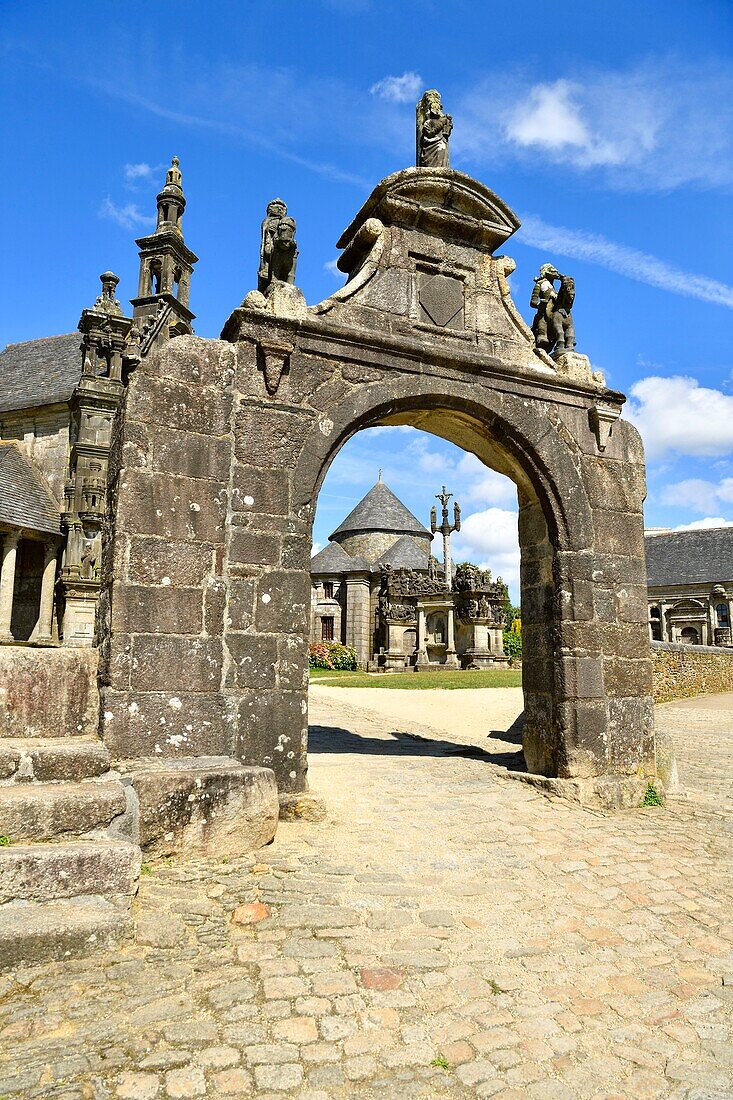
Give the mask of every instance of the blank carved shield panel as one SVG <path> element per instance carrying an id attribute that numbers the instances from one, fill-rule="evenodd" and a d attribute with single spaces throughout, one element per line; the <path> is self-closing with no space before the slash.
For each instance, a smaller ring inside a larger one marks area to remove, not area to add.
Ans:
<path id="1" fill-rule="evenodd" d="M 461 329 L 464 327 L 463 314 L 464 296 L 462 279 L 440 274 L 432 274 L 425 272 L 419 272 L 419 292 L 420 320 L 441 328 Z"/>

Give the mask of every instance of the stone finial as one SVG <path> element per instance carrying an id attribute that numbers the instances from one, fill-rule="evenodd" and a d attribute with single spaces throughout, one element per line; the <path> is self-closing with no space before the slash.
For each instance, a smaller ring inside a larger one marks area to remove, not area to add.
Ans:
<path id="1" fill-rule="evenodd" d="M 168 169 L 166 179 L 166 186 L 174 186 L 181 187 L 182 181 L 182 174 L 179 168 L 180 159 L 176 156 L 172 157 L 171 167 Z"/>
<path id="2" fill-rule="evenodd" d="M 530 307 L 536 311 L 532 326 L 536 347 L 557 358 L 575 350 L 575 334 L 574 323 L 571 312 L 575 296 L 575 283 L 572 277 L 560 274 L 551 262 L 542 265 L 539 274 L 535 279 L 530 303 Z M 556 290 L 554 283 L 559 281 L 560 285 Z"/>
<path id="3" fill-rule="evenodd" d="M 418 167 L 430 167 L 449 168 L 449 139 L 453 126 L 452 117 L 444 113 L 439 92 L 433 88 L 425 92 L 416 108 L 416 163 Z"/>
<path id="4" fill-rule="evenodd" d="M 157 197 L 158 216 L 156 231 L 176 229 L 180 234 L 181 230 L 180 223 L 186 205 L 186 201 L 182 187 L 182 174 L 179 168 L 179 158 L 175 155 L 172 159 L 171 166 L 167 171 L 165 184 Z"/>
<path id="5" fill-rule="evenodd" d="M 102 293 L 96 298 L 94 308 L 103 310 L 108 313 L 121 314 L 122 310 L 120 304 L 115 295 L 116 288 L 120 281 L 119 277 L 111 271 L 106 271 L 99 276 L 102 287 Z"/>

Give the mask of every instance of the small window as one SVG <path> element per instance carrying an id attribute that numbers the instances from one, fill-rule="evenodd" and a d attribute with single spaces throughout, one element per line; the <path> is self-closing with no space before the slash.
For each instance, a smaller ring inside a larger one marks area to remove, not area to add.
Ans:
<path id="1" fill-rule="evenodd" d="M 716 612 L 718 627 L 723 628 L 728 628 L 730 624 L 729 611 L 728 606 L 724 603 L 720 603 L 716 605 Z"/>
<path id="2" fill-rule="evenodd" d="M 650 618 L 653 620 L 658 620 L 661 618 L 660 609 L 656 606 L 652 606 L 650 609 Z"/>
<path id="3" fill-rule="evenodd" d="M 334 616 L 327 616 L 321 618 L 322 632 L 322 641 L 329 642 L 333 641 L 334 637 Z"/>
<path id="4" fill-rule="evenodd" d="M 334 596 L 334 586 L 333 582 L 324 582 L 324 597 L 331 600 Z"/>

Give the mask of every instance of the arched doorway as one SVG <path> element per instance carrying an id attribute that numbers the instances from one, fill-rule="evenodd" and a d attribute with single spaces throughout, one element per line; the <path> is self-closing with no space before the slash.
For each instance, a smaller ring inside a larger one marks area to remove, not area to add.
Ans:
<path id="1" fill-rule="evenodd" d="M 281 284 L 269 299 L 250 295 L 230 317 L 219 342 L 180 336 L 143 364 L 131 380 L 112 470 L 114 513 L 102 595 L 103 657 L 101 666 L 105 739 L 117 757 L 223 755 L 274 768 L 282 791 L 304 790 L 307 770 L 307 647 L 310 612 L 310 549 L 316 499 L 326 471 L 346 439 L 367 426 L 411 424 L 455 443 L 516 482 L 519 496 L 527 767 L 544 776 L 610 780 L 656 772 L 643 531 L 644 461 L 638 432 L 620 417 L 623 396 L 608 389 L 582 356 L 564 355 L 556 362 L 534 347 L 533 336 L 511 301 L 507 279 L 514 263 L 493 253 L 519 224 L 509 208 L 484 186 L 450 169 L 418 169 L 397 173 L 380 184 L 340 240 L 347 285 L 325 302 L 308 309 L 296 289 Z"/>

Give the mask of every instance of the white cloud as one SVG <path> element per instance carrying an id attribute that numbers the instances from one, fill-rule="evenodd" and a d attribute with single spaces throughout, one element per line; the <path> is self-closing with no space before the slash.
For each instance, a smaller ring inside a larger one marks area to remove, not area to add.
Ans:
<path id="1" fill-rule="evenodd" d="M 488 468 L 473 454 L 465 453 L 457 467 L 461 489 L 461 498 L 469 503 L 486 505 L 515 504 L 517 497 L 516 485 L 507 477 Z"/>
<path id="2" fill-rule="evenodd" d="M 320 542 L 315 541 L 312 545 L 311 557 L 315 557 L 321 550 L 323 548 Z"/>
<path id="3" fill-rule="evenodd" d="M 153 175 L 154 170 L 151 165 L 143 162 L 139 163 L 127 163 L 124 167 L 124 175 L 126 180 L 130 182 L 150 179 Z"/>
<path id="4" fill-rule="evenodd" d="M 400 103 L 416 103 L 424 87 L 424 82 L 421 76 L 414 71 L 404 72 L 401 76 L 388 76 L 372 85 L 370 89 L 371 94 L 389 102 Z"/>
<path id="5" fill-rule="evenodd" d="M 683 185 L 732 188 L 733 184 L 733 73 L 727 64 L 716 60 L 692 63 L 681 57 L 649 58 L 626 69 L 601 69 L 577 65 L 572 78 L 538 83 L 526 72 L 495 73 L 467 89 L 453 109 L 457 124 L 452 143 L 456 156 L 495 166 L 503 159 L 533 160 L 599 174 L 607 185 L 626 190 L 668 191 Z"/>
<path id="6" fill-rule="evenodd" d="M 627 410 L 628 417 L 641 432 L 647 456 L 655 458 L 668 454 L 675 454 L 704 457 L 725 455 L 733 449 L 733 397 L 717 390 L 701 386 L 696 379 L 683 376 L 662 377 L 650 376 L 632 384 Z"/>
<path id="7" fill-rule="evenodd" d="M 704 276 L 683 271 L 648 253 L 608 240 L 600 235 L 547 224 L 538 217 L 530 215 L 524 218 L 517 237 L 524 243 L 536 248 L 593 263 L 639 282 L 681 295 L 733 308 L 733 287 Z"/>
<path id="8" fill-rule="evenodd" d="M 706 518 L 686 524 L 680 525 L 671 529 L 675 531 L 686 531 L 690 530 L 723 527 L 733 527 L 733 522 L 719 517 L 706 517 Z"/>
<path id="9" fill-rule="evenodd" d="M 118 206 L 108 195 L 101 205 L 98 212 L 99 217 L 105 218 L 114 221 L 123 228 L 128 229 L 153 226 L 156 220 L 155 216 L 150 216 L 143 214 L 136 203 L 128 203 L 123 206 Z"/>
<path id="10" fill-rule="evenodd" d="M 509 587 L 515 600 L 519 589 L 518 511 L 492 507 L 470 514 L 463 520 L 460 533 L 452 538 L 452 553 L 455 561 L 469 560 L 483 568 L 491 568 L 494 578 L 500 576 Z"/>
<path id="11" fill-rule="evenodd" d="M 538 144 L 553 148 L 565 145 L 583 146 L 589 143 L 589 134 L 581 118 L 578 106 L 574 99 L 575 86 L 565 80 L 559 80 L 552 84 L 539 84 L 532 88 L 526 97 L 508 116 L 506 124 L 507 137 L 521 145 L 526 146 Z"/>
<path id="12" fill-rule="evenodd" d="M 584 120 L 583 113 L 593 115 L 593 93 L 581 84 L 561 79 L 553 83 L 535 85 L 518 105 L 507 113 L 504 132 L 507 139 L 524 148 L 537 146 L 558 159 L 570 159 L 576 166 L 585 167 L 622 164 L 633 150 L 653 148 L 655 127 L 643 113 L 623 118 L 623 128 L 610 139 L 600 133 L 608 134 L 610 127 L 598 125 L 598 132 L 593 133 Z"/>
<path id="13" fill-rule="evenodd" d="M 721 503 L 733 504 L 733 478 L 727 477 L 716 483 L 700 478 L 688 478 L 677 483 L 666 485 L 659 495 L 662 503 L 686 509 L 703 514 L 708 513 L 719 507 Z"/>
<path id="14" fill-rule="evenodd" d="M 324 263 L 324 270 L 336 278 L 343 279 L 343 273 L 338 268 L 337 263 L 337 259 L 333 259 Z"/>

